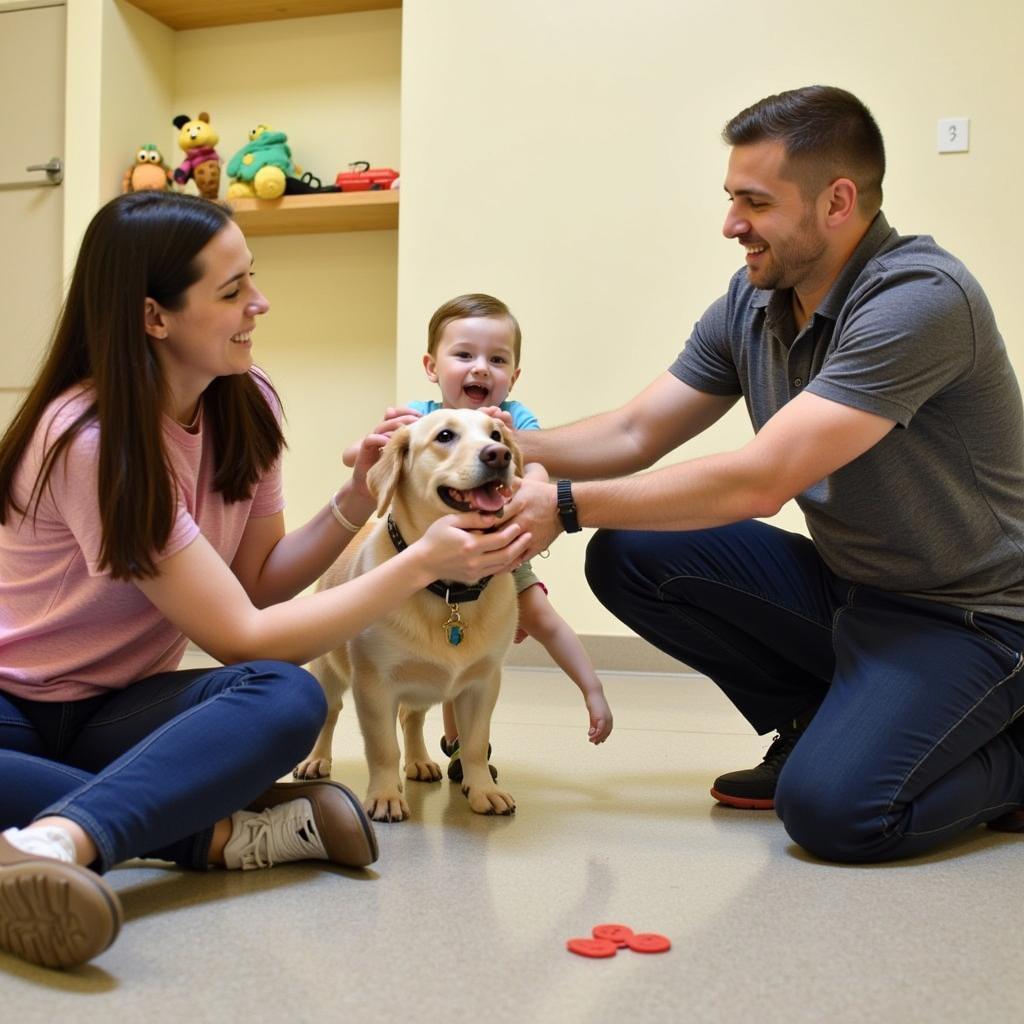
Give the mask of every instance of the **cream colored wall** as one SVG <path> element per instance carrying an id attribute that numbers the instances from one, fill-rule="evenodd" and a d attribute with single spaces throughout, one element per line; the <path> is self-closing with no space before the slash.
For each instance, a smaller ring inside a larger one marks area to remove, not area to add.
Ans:
<path id="1" fill-rule="evenodd" d="M 1017 54 L 1024 18 L 1019 8 L 990 0 L 967 6 L 947 0 L 864 0 L 855 6 L 822 0 L 790 0 L 775 5 L 655 0 L 515 0 L 405 0 L 402 87 L 403 182 L 398 325 L 398 394 L 421 395 L 426 390 L 419 365 L 426 320 L 441 300 L 470 289 L 494 292 L 513 306 L 524 326 L 523 374 L 516 392 L 550 426 L 623 402 L 669 366 L 692 326 L 741 262 L 737 245 L 719 234 L 725 205 L 722 187 L 727 152 L 718 135 L 725 120 L 764 95 L 817 81 L 844 86 L 859 95 L 874 112 L 886 137 L 889 162 L 885 208 L 891 223 L 904 233 L 928 232 L 966 261 L 988 290 L 1016 365 L 1024 369 L 1024 324 L 1013 294 L 1019 287 L 1010 208 L 1015 173 L 1024 161 L 1024 146 L 1016 129 L 1020 90 Z M 616 635 L 626 631 L 593 600 L 582 576 L 583 540 L 563 537 L 542 569 L 556 605 L 579 632 Z M 688 456 L 742 445 L 750 436 L 749 423 L 739 409 L 688 448 Z M 936 155 L 937 118 L 971 116 L 971 153 Z M 788 507 L 779 518 L 783 526 L 800 529 L 799 512 Z"/>
<path id="2" fill-rule="evenodd" d="M 161 141 L 153 130 L 163 119 L 171 99 L 173 31 L 133 7 L 115 0 L 72 0 L 67 5 L 68 30 L 65 153 L 67 172 L 65 184 L 63 265 L 66 277 L 71 273 L 82 235 L 97 207 L 120 191 L 121 179 L 140 144 Z"/>
<path id="3" fill-rule="evenodd" d="M 287 133 L 294 161 L 329 183 L 349 162 L 364 159 L 378 166 L 396 166 L 399 158 L 399 118 L 401 39 L 401 10 L 295 19 L 175 33 L 174 114 L 208 111 L 221 140 L 217 148 L 225 162 L 248 141 L 248 130 L 262 122 Z M 168 115 L 165 138 L 178 164 L 181 154 L 176 145 L 177 134 Z"/>
<path id="4" fill-rule="evenodd" d="M 175 32 L 128 4 L 113 0 L 104 0 L 102 91 L 100 134 L 102 141 L 99 163 L 102 202 L 120 192 L 123 173 L 134 161 L 134 155 L 141 145 L 156 143 L 169 163 L 175 153 L 164 143 L 168 129 L 166 112 L 173 96 Z"/>

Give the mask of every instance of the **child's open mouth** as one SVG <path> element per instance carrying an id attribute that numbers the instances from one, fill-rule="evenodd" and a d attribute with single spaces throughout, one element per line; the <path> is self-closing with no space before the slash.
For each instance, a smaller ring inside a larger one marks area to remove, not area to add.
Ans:
<path id="1" fill-rule="evenodd" d="M 472 400 L 476 402 L 482 402 L 486 400 L 489 394 L 489 389 L 481 385 L 471 384 L 464 387 L 464 394 Z"/>

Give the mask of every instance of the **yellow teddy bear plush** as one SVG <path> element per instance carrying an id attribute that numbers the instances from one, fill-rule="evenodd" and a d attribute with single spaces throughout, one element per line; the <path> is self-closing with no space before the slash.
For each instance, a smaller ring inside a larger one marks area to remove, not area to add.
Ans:
<path id="1" fill-rule="evenodd" d="M 219 140 L 219 136 L 209 123 L 209 114 L 202 111 L 195 120 L 183 114 L 174 118 L 172 123 L 179 129 L 178 143 L 185 154 L 185 160 L 173 173 L 176 184 L 185 185 L 190 179 L 194 179 L 200 195 L 208 199 L 217 199 L 220 179 L 220 158 L 214 148 Z"/>

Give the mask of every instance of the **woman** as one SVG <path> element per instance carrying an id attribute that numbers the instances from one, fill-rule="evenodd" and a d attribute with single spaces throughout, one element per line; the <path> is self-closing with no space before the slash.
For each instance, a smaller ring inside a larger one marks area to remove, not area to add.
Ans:
<path id="1" fill-rule="evenodd" d="M 269 305 L 255 286 L 245 237 L 220 205 L 185 195 L 141 191 L 104 205 L 88 228 L 47 359 L 0 446 L 0 830 L 0 949 L 48 966 L 70 966 L 91 959 L 115 940 L 122 917 L 116 896 L 99 875 L 121 859 L 150 855 L 191 867 L 254 868 L 295 859 L 324 859 L 359 868 L 377 858 L 372 827 L 355 796 L 338 783 L 271 784 L 307 753 L 322 723 L 325 706 L 318 684 L 300 665 L 336 646 L 436 578 L 472 579 L 508 569 L 522 558 L 530 539 L 514 526 L 484 533 L 495 517 L 476 514 L 447 516 L 416 544 L 365 576 L 332 590 L 294 598 L 329 566 L 374 508 L 364 477 L 398 420 L 387 420 L 363 441 L 352 478 L 308 524 L 285 534 L 279 460 L 283 444 L 276 393 L 252 363 L 252 330 Z M 176 671 L 188 638 L 224 664 L 214 670 Z"/>

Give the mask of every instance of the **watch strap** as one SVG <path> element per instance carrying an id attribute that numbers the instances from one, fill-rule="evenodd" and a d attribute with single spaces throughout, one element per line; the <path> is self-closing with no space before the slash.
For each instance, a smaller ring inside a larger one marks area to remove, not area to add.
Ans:
<path id="1" fill-rule="evenodd" d="M 577 510 L 572 494 L 571 483 L 568 479 L 558 479 L 556 486 L 558 516 L 566 533 L 579 532 L 582 528 L 579 522 Z"/>

